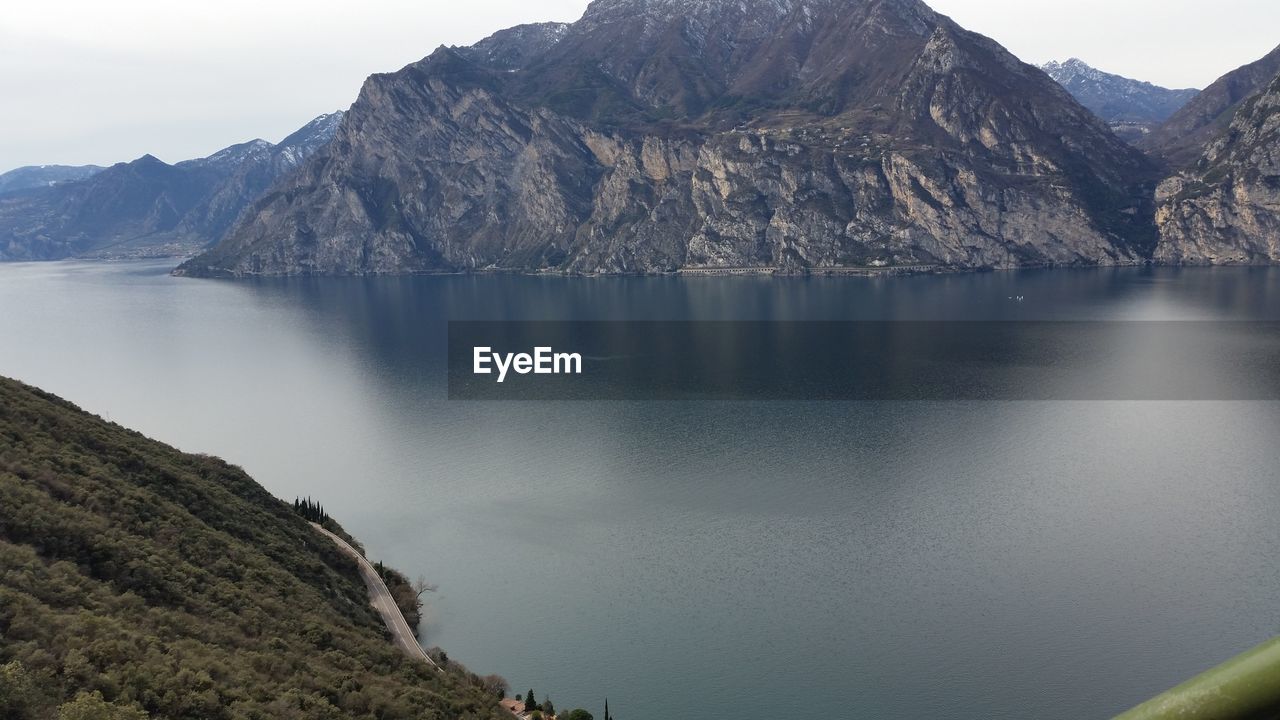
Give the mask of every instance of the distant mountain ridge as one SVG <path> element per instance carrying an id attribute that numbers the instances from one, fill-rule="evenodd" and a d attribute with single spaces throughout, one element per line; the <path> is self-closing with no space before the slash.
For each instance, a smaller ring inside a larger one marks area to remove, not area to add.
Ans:
<path id="1" fill-rule="evenodd" d="M 482 65 L 499 69 L 516 70 L 547 51 L 561 39 L 570 27 L 568 23 L 547 22 L 521 25 L 501 31 L 471 46 L 452 48 L 457 52 Z"/>
<path id="2" fill-rule="evenodd" d="M 150 157 L 104 170 L 89 179 L 0 194 L 0 259 L 196 254 L 175 272 L 196 276 L 341 275 L 492 271 L 586 274 L 656 273 L 709 268 L 759 268 L 786 273 L 872 267 L 1009 268 L 1026 266 L 1272 262 L 1273 209 L 1269 87 L 1280 71 L 1280 49 L 1219 79 L 1202 92 L 1166 89 L 1094 69 L 1076 58 L 1035 68 L 916 0 L 595 0 L 575 23 L 538 23 L 502 30 L 470 47 L 443 47 L 400 71 L 370 76 L 348 114 L 325 116 L 277 146 L 257 140 L 172 167 Z"/>
<path id="3" fill-rule="evenodd" d="M 1141 262 L 1155 242 L 1148 199 L 1156 170 L 1043 73 L 915 0 L 595 0 L 575 24 L 518 27 L 469 48 L 445 48 L 395 73 L 370 76 L 330 146 L 265 194 L 212 250 L 180 268 L 192 275 L 366 274 L 494 269 L 580 273 L 666 272 L 689 267 L 761 266 L 791 271 L 872 264 L 971 267 Z"/>
<path id="4" fill-rule="evenodd" d="M 91 165 L 81 166 L 42 165 L 22 167 L 0 174 L 0 195 L 26 190 L 53 186 L 61 183 L 72 182 L 85 179 L 101 171 L 103 167 Z"/>
<path id="5" fill-rule="evenodd" d="M 77 256 L 106 257 L 168 256 L 190 254 L 218 240 L 244 208 L 274 182 L 330 142 L 342 116 L 340 112 L 322 115 L 276 145 L 260 139 L 231 146 L 207 157 L 169 165 L 150 155 L 95 172 L 82 179 L 36 187 L 0 196 L 0 260 L 46 260 Z"/>
<path id="6" fill-rule="evenodd" d="M 1135 142 L 1170 117 L 1199 94 L 1198 89 L 1169 89 L 1096 69 L 1076 57 L 1063 62 L 1049 62 L 1040 67 L 1064 87 L 1082 104 L 1108 123 L 1114 132 L 1130 142 Z"/>

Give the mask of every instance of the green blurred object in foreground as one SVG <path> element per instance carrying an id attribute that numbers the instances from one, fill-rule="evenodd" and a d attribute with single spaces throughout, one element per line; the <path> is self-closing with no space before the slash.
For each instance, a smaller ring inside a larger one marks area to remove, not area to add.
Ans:
<path id="1" fill-rule="evenodd" d="M 1275 638 L 1119 716 L 1114 720 L 1163 720 L 1176 718 L 1190 720 L 1280 720 L 1280 638 Z"/>

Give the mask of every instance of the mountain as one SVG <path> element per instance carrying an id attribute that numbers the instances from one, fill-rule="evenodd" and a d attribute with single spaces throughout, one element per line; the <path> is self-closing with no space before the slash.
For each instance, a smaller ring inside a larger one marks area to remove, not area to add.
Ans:
<path id="1" fill-rule="evenodd" d="M 845 266 L 937 264 L 964 268 L 1138 262 L 1155 244 L 1148 197 L 1155 178 L 1151 164 L 1037 68 L 1022 63 L 993 41 L 965 30 L 917 0 L 595 0 L 571 26 L 528 26 L 496 35 L 471 48 L 443 48 L 397 72 L 369 77 L 331 144 L 262 196 L 215 248 L 181 266 L 179 275 L 365 274 L 495 269 L 581 273 L 663 272 L 692 267 L 762 266 L 788 271 Z"/>
<path id="2" fill-rule="evenodd" d="M 150 155 L 108 168 L 81 181 L 61 183 L 0 196 L 0 260 L 46 260 L 77 256 L 187 255 L 218 240 L 244 208 L 278 178 L 291 171 L 331 139 L 341 119 L 342 112 L 319 117 L 277 145 L 261 140 L 231 146 L 208 157 L 169 165 Z"/>
<path id="3" fill-rule="evenodd" d="M 1040 67 L 1065 88 L 1082 104 L 1108 123 L 1116 134 L 1131 142 L 1137 141 L 1188 103 L 1200 92 L 1195 89 L 1170 89 L 1098 70 L 1074 57 L 1064 62 L 1050 62 Z"/>
<path id="4" fill-rule="evenodd" d="M 0 377 L 0 675 L 0 716 L 8 720 L 51 720 L 55 718 L 214 720 L 239 718 L 308 719 L 510 718 L 497 707 L 497 695 L 452 662 L 448 674 L 409 660 L 390 644 L 353 560 L 239 469 L 209 456 L 188 455 L 93 416 L 39 390 Z"/>
<path id="5" fill-rule="evenodd" d="M 498 32 L 474 45 L 469 47 L 454 49 L 459 53 L 471 60 L 487 67 L 506 70 L 518 70 L 533 59 L 542 55 L 559 41 L 570 27 L 567 23 L 548 22 L 522 25 Z"/>
<path id="6" fill-rule="evenodd" d="M 30 189 L 47 187 L 62 183 L 86 179 L 104 168 L 92 165 L 80 166 L 42 165 L 18 168 L 0 175 L 0 195 Z"/>
<path id="7" fill-rule="evenodd" d="M 177 235 L 196 239 L 201 247 L 209 245 L 222 237 L 244 208 L 263 193 L 277 179 L 286 175 L 331 141 L 341 120 L 342 111 L 319 116 L 275 145 L 260 140 L 226 149 L 204 159 L 179 163 L 177 167 L 187 167 L 196 172 L 213 169 L 220 178 L 219 182 L 190 210 L 182 218 L 177 227 Z"/>
<path id="8" fill-rule="evenodd" d="M 1158 261 L 1183 264 L 1252 264 L 1280 262 L 1280 72 L 1264 90 L 1244 100 L 1234 114 L 1225 132 L 1209 144 L 1194 166 L 1163 182 L 1157 190 L 1157 223 L 1161 233 L 1155 256 Z"/>
<path id="9" fill-rule="evenodd" d="M 1237 69 L 1219 78 L 1169 119 L 1141 140 L 1140 147 L 1176 168 L 1186 167 L 1198 161 L 1207 145 L 1226 129 L 1242 102 L 1263 90 L 1280 71 L 1280 46 L 1261 59 Z"/>

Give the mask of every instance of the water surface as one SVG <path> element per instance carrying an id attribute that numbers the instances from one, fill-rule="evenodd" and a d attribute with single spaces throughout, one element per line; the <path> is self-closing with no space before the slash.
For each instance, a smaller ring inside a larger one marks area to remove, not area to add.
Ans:
<path id="1" fill-rule="evenodd" d="M 579 279 L 485 276 L 225 282 L 169 278 L 164 263 L 0 265 L 0 373 L 44 387 L 106 417 L 188 450 L 218 454 L 244 467 L 279 497 L 315 496 L 379 558 L 440 585 L 428 608 L 423 638 L 479 671 L 505 674 L 515 688 L 601 712 L 604 694 L 622 720 L 665 717 L 725 720 L 765 716 L 970 719 L 1106 717 L 1280 632 L 1280 404 L 1269 402 L 586 402 L 474 403 L 446 401 L 443 341 L 447 319 L 966 320 L 1280 320 L 1280 271 L 1246 269 L 1045 271 L 889 279 L 728 277 Z"/>

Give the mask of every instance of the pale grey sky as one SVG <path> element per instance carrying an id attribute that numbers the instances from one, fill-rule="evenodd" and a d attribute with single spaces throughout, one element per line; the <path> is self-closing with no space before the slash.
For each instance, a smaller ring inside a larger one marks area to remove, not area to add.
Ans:
<path id="1" fill-rule="evenodd" d="M 587 5 L 587 0 L 366 0 L 362 1 L 304 0 L 5 0 L 0 12 L 0 171 L 27 164 L 108 164 L 152 153 L 169 162 L 203 156 L 230 144 L 260 137 L 276 141 L 318 114 L 349 106 L 368 73 L 392 71 L 420 58 L 441 44 L 469 44 L 500 28 L 531 21 L 577 19 Z M 1280 3 L 1271 0 L 932 0 L 931 5 L 969 28 L 990 35 L 1029 63 L 1077 56 L 1102 69 L 1166 85 L 1201 87 L 1225 72 L 1261 56 L 1280 43 Z"/>

